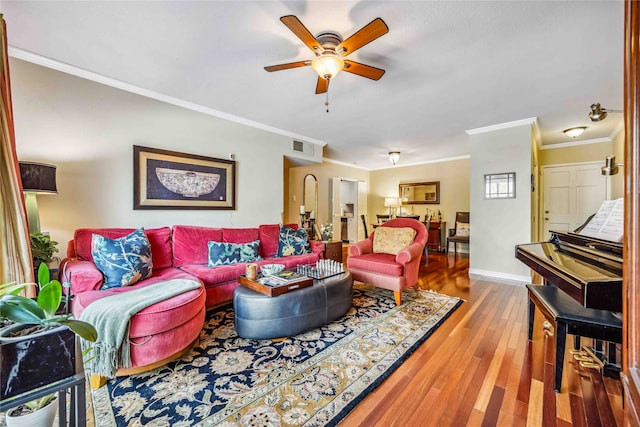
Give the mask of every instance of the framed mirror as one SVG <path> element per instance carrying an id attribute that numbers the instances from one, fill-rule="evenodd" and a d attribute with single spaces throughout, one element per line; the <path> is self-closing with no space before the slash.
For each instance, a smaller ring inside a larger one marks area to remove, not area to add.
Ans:
<path id="1" fill-rule="evenodd" d="M 408 183 L 403 183 L 399 184 L 399 193 L 402 200 L 402 204 L 440 204 L 440 181 L 434 181 L 432 182 Z"/>
<path id="2" fill-rule="evenodd" d="M 318 185 L 316 177 L 312 174 L 306 174 L 303 180 L 303 203 L 305 207 L 305 211 L 308 212 L 314 211 L 317 215 L 318 201 Z"/>

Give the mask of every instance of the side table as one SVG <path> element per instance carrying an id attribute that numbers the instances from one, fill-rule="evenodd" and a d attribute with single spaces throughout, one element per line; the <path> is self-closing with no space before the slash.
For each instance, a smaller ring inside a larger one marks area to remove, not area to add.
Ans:
<path id="1" fill-rule="evenodd" d="M 342 245 L 342 241 L 328 241 L 324 242 L 325 248 L 323 255 L 323 259 L 330 259 L 341 263 L 343 262 Z"/>

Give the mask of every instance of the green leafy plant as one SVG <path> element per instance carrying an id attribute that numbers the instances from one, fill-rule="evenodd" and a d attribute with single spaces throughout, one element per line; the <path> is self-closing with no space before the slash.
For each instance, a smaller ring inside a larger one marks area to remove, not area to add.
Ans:
<path id="1" fill-rule="evenodd" d="M 57 315 L 57 311 L 63 298 L 61 283 L 57 280 L 50 280 L 50 274 L 46 264 L 40 263 L 38 271 L 38 284 L 4 284 L 0 285 L 0 319 L 7 319 L 15 323 L 41 325 L 45 327 L 62 325 L 66 326 L 75 333 L 87 341 L 95 342 L 97 338 L 97 332 L 93 326 L 83 321 L 73 319 L 71 314 L 65 314 Z M 28 298 L 18 294 L 28 286 L 38 286 L 39 290 L 37 298 Z"/>
<path id="2" fill-rule="evenodd" d="M 34 266 L 38 266 L 42 263 L 48 264 L 52 261 L 54 252 L 58 252 L 57 246 L 58 242 L 51 240 L 50 236 L 38 232 L 30 234 L 30 239 L 33 263 Z"/>

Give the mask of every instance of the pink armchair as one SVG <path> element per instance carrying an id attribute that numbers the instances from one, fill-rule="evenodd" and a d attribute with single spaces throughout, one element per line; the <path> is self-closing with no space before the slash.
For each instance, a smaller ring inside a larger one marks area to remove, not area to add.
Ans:
<path id="1" fill-rule="evenodd" d="M 349 246 L 350 255 L 347 259 L 347 266 L 354 279 L 378 287 L 394 291 L 394 296 L 397 306 L 402 304 L 402 290 L 414 286 L 418 283 L 418 277 L 421 258 L 428 239 L 428 232 L 424 224 L 416 220 L 407 218 L 398 218 L 386 222 L 374 230 L 368 238 Z M 399 250 L 397 254 L 374 252 L 374 239 L 376 231 L 387 227 L 408 227 L 414 229 L 416 233 L 413 243 Z"/>

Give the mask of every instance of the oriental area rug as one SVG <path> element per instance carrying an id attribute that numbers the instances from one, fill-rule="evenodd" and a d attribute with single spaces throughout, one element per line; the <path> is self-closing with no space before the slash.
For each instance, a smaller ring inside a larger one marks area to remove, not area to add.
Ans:
<path id="1" fill-rule="evenodd" d="M 356 282 L 354 286 L 353 308 L 343 317 L 321 328 L 279 341 L 242 339 L 235 334 L 233 307 L 227 306 L 208 312 L 199 344 L 181 359 L 149 372 L 115 379 L 91 393 L 94 425 L 98 427 L 151 425 L 179 427 L 194 426 L 330 426 L 336 424 L 410 355 L 461 304 L 462 300 L 433 292 L 408 290 L 403 293 L 404 304 L 398 308 L 394 303 L 393 292 L 372 287 Z"/>

